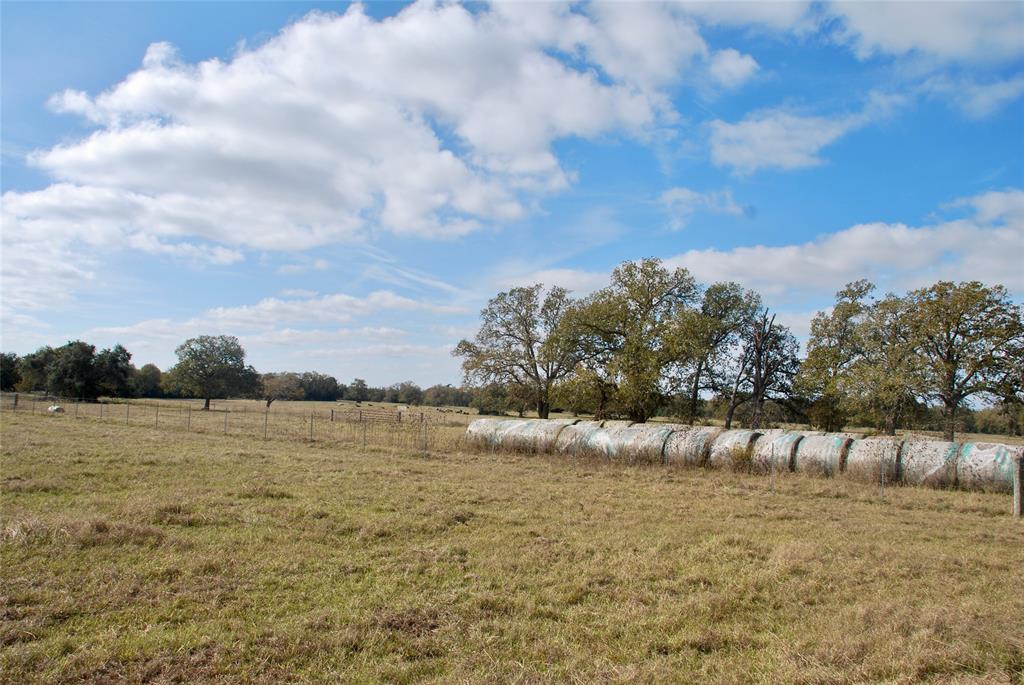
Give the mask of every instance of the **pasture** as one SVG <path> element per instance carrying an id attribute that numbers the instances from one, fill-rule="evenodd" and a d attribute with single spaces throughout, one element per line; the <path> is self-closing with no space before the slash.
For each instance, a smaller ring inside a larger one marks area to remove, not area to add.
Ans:
<path id="1" fill-rule="evenodd" d="M 773 480 L 733 473 L 622 466 L 541 456 L 388 449 L 233 434 L 174 432 L 154 427 L 7 411 L 1 416 L 0 680 L 11 683 L 138 682 L 737 682 L 778 683 L 911 682 L 1012 683 L 1024 680 L 1024 526 L 1008 517 L 1006 495 L 909 488 L 878 488 L 787 473 Z"/>

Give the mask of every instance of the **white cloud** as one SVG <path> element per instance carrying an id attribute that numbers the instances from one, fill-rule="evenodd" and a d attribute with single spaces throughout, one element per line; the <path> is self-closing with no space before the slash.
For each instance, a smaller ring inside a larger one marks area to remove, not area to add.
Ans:
<path id="1" fill-rule="evenodd" d="M 743 84 L 757 73 L 759 66 L 754 58 L 730 48 L 715 52 L 710 60 L 709 70 L 713 79 L 725 88 L 735 88 Z"/>
<path id="2" fill-rule="evenodd" d="M 277 273 L 283 275 L 291 275 L 303 273 L 310 271 L 320 271 L 327 270 L 330 266 L 330 262 L 324 259 L 306 259 L 301 261 L 285 264 L 276 269 Z"/>
<path id="3" fill-rule="evenodd" d="M 986 82 L 978 81 L 967 78 L 954 79 L 946 75 L 936 75 L 928 79 L 920 86 L 920 90 L 927 95 L 936 96 L 946 99 L 967 117 L 974 119 L 980 119 L 990 116 L 1003 107 L 1024 95 L 1024 75 L 1006 79 Z"/>
<path id="4" fill-rule="evenodd" d="M 603 287 L 608 284 L 608 275 L 600 272 L 592 272 L 563 268 L 553 268 L 533 271 L 505 278 L 498 283 L 498 287 L 505 289 L 516 287 L 528 287 L 539 283 L 548 286 L 557 286 L 565 288 L 577 296 L 588 294 Z"/>
<path id="5" fill-rule="evenodd" d="M 670 224 L 673 229 L 682 229 L 696 211 L 701 211 L 738 216 L 744 215 L 744 210 L 734 199 L 730 189 L 702 193 L 683 187 L 674 187 L 663 192 L 659 197 L 659 201 L 670 215 Z"/>
<path id="6" fill-rule="evenodd" d="M 836 37 L 852 46 L 856 54 L 863 59 L 879 54 L 904 55 L 919 55 L 940 61 L 995 62 L 1019 58 L 1024 54 L 1024 4 L 1017 2 L 840 2 L 829 5 L 829 11 L 840 19 L 842 26 Z"/>
<path id="7" fill-rule="evenodd" d="M 707 23 L 746 27 L 769 31 L 803 33 L 817 25 L 815 19 L 810 16 L 811 2 L 804 0 L 790 0 L 770 2 L 755 0 L 710 0 L 706 1 L 689 1 L 680 4 L 681 10 Z"/>
<path id="8" fill-rule="evenodd" d="M 54 302 L 56 288 L 30 289 L 25 283 L 62 281 L 60 257 L 72 255 L 81 272 L 63 283 L 68 291 L 88 273 L 88 259 L 121 248 L 223 265 L 239 261 L 247 250 L 298 252 L 329 244 L 369 238 L 381 231 L 427 238 L 458 237 L 488 224 L 521 218 L 540 196 L 566 188 L 574 177 L 557 158 L 552 144 L 561 138 L 624 135 L 644 140 L 679 118 L 670 104 L 670 89 L 685 78 L 688 68 L 704 68 L 709 51 L 693 20 L 677 5 L 602 3 L 579 6 L 514 3 L 474 9 L 424 1 L 406 7 L 393 17 L 375 21 L 356 3 L 341 15 L 312 12 L 256 48 L 241 48 L 232 59 L 187 63 L 168 42 L 150 45 L 138 69 L 98 95 L 69 90 L 51 97 L 52 109 L 84 118 L 94 127 L 89 135 L 30 153 L 28 160 L 55 180 L 52 186 L 30 192 L 7 192 L 3 198 L 5 289 L 27 293 L 19 300 L 38 306 Z M 16 264 L 9 255 L 31 250 L 37 240 L 45 240 L 54 258 Z M 723 67 L 728 51 L 717 55 L 719 76 L 736 81 L 744 68 L 742 55 L 732 70 Z"/>
<path id="9" fill-rule="evenodd" d="M 872 92 L 861 112 L 831 117 L 802 115 L 782 109 L 766 109 L 749 114 L 740 122 L 732 123 L 716 120 L 710 123 L 711 160 L 718 166 L 730 166 L 737 172 L 745 174 L 764 168 L 791 170 L 822 164 L 819 151 L 847 134 L 890 115 L 894 110 L 907 102 L 907 97 Z"/>
<path id="10" fill-rule="evenodd" d="M 1024 246 L 1024 194 L 1019 190 L 989 193 L 961 200 L 956 204 L 975 208 L 975 216 L 920 227 L 883 223 L 860 224 L 806 243 L 793 245 L 740 247 L 729 250 L 710 249 L 689 251 L 667 260 L 673 265 L 686 267 L 702 282 L 734 280 L 759 291 L 776 304 L 799 301 L 835 291 L 847 282 L 860 278 L 875 280 L 884 288 L 904 289 L 922 286 L 939 279 L 972 280 L 1003 284 L 1016 293 L 1024 293 L 1024 271 L 1020 267 Z"/>

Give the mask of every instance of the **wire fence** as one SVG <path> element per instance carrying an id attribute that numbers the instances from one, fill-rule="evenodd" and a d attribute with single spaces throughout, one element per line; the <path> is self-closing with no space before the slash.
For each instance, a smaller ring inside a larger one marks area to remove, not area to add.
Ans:
<path id="1" fill-rule="evenodd" d="M 312 409 L 308 411 L 241 410 L 223 406 L 205 410 L 197 409 L 187 402 L 131 400 L 96 401 L 19 393 L 2 393 L 0 397 L 0 412 L 37 413 L 73 420 L 87 420 L 172 431 L 245 437 L 266 440 L 279 440 L 429 452 L 460 449 L 464 441 L 465 427 L 434 420 L 426 412 L 346 409 Z"/>

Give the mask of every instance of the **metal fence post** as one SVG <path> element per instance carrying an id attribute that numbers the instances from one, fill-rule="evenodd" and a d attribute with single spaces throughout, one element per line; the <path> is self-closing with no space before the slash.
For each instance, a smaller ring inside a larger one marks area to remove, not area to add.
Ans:
<path id="1" fill-rule="evenodd" d="M 1015 465 L 1013 479 L 1013 516 L 1017 518 L 1022 518 L 1022 498 L 1024 498 L 1024 459 L 1018 459 Z"/>
<path id="2" fill-rule="evenodd" d="M 129 425 L 129 423 L 130 403 L 126 401 L 126 425 Z"/>
<path id="3" fill-rule="evenodd" d="M 314 439 L 314 413 L 315 412 L 311 411 L 310 416 L 310 441 L 312 442 Z"/>
<path id="4" fill-rule="evenodd" d="M 159 404 L 158 404 L 156 405 L 155 406 L 155 427 L 159 427 Z"/>
<path id="5" fill-rule="evenodd" d="M 190 432 L 191 416 L 191 408 L 190 404 L 187 408 L 187 423 L 186 428 L 187 432 Z"/>
<path id="6" fill-rule="evenodd" d="M 268 423 L 269 409 L 265 410 L 264 433 L 264 440 L 267 440 L 268 436 Z"/>
<path id="7" fill-rule="evenodd" d="M 224 433 L 226 436 L 228 429 L 228 412 L 226 409 L 224 412 Z"/>
<path id="8" fill-rule="evenodd" d="M 18 392 L 14 394 L 13 406 L 13 410 L 16 411 L 18 405 L 19 397 Z"/>

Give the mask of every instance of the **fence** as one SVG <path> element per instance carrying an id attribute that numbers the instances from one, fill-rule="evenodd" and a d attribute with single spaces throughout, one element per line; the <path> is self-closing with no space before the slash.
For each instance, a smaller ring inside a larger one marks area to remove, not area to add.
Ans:
<path id="1" fill-rule="evenodd" d="M 348 446 L 430 451 L 459 449 L 463 441 L 464 427 L 447 425 L 431 418 L 426 414 L 412 411 L 398 412 L 353 410 L 315 409 L 306 412 L 278 411 L 268 408 L 263 411 L 239 410 L 223 407 L 202 411 L 185 402 L 161 401 L 117 400 L 106 402 L 70 399 L 19 393 L 0 394 L 0 412 L 55 414 L 67 419 L 102 421 L 107 423 L 204 434 L 216 434 L 272 440 L 319 442 Z M 50 406 L 60 406 L 60 412 L 50 412 Z"/>

